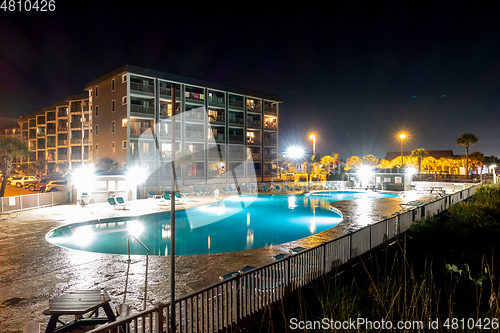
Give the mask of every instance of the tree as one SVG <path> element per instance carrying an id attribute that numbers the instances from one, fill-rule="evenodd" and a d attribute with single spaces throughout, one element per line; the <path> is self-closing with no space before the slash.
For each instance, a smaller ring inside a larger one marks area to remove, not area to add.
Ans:
<path id="1" fill-rule="evenodd" d="M 471 153 L 469 157 L 470 157 L 471 171 L 474 170 L 476 170 L 476 175 L 477 173 L 477 169 L 478 167 L 482 167 L 484 164 L 485 158 L 483 154 L 479 152 L 475 152 Z"/>
<path id="2" fill-rule="evenodd" d="M 192 154 L 192 152 L 188 150 L 181 150 L 181 151 L 175 153 L 175 164 L 181 166 L 181 170 L 182 184 L 183 186 L 185 182 L 185 178 L 184 176 L 185 172 L 185 168 L 190 165 L 192 165 L 196 163 L 196 158 L 194 154 Z"/>
<path id="3" fill-rule="evenodd" d="M 468 160 L 468 150 L 471 144 L 472 145 L 473 145 L 477 143 L 478 139 L 474 134 L 470 133 L 462 133 L 462 135 L 456 140 L 456 144 L 465 146 L 466 152 L 466 173 L 467 177 L 469 175 Z"/>
<path id="4" fill-rule="evenodd" d="M 108 157 L 102 159 L 97 163 L 96 167 L 98 170 L 107 171 L 116 170 L 117 168 L 117 162 L 112 159 Z"/>
<path id="5" fill-rule="evenodd" d="M 0 170 L 3 176 L 3 180 L 0 189 L 0 197 L 4 197 L 7 179 L 10 175 L 12 171 L 12 163 L 16 158 L 20 157 L 24 157 L 26 158 L 30 156 L 30 151 L 26 143 L 16 138 L 4 137 L 0 139 Z"/>
<path id="6" fill-rule="evenodd" d="M 320 162 L 323 166 L 327 166 L 328 173 L 330 173 L 330 166 L 335 165 L 335 161 L 334 157 L 333 157 L 329 155 L 326 155 L 321 158 Z"/>
<path id="7" fill-rule="evenodd" d="M 422 159 L 428 156 L 428 154 L 426 150 L 422 148 L 418 148 L 418 149 L 413 150 L 410 157 L 417 158 L 418 172 L 418 176 L 420 179 L 421 169 L 421 165 Z"/>
<path id="8" fill-rule="evenodd" d="M 362 157 L 362 160 L 363 164 L 368 165 L 371 167 L 375 167 L 377 165 L 379 161 L 377 157 L 373 155 L 369 154 Z"/>
<path id="9" fill-rule="evenodd" d="M 352 156 L 346 160 L 346 165 L 345 169 L 346 171 L 360 167 L 362 164 L 362 160 L 360 157 L 356 156 Z"/>

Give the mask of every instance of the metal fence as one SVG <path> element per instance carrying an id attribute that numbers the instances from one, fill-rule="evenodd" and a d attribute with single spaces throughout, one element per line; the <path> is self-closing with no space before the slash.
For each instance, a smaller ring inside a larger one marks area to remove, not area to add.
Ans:
<path id="1" fill-rule="evenodd" d="M 293 291 L 305 286 L 313 280 L 360 256 L 377 247 L 392 241 L 408 230 L 411 224 L 438 214 L 452 205 L 468 198 L 476 192 L 476 186 L 435 200 L 402 212 L 396 216 L 388 218 L 333 240 L 272 263 L 232 277 L 206 288 L 180 298 L 176 300 L 176 332 L 214 332 L 237 331 L 237 328 L 245 327 L 260 317 L 266 307 L 281 300 Z M 94 329 L 90 333 L 119 332 L 171 332 L 170 323 L 170 304 L 166 303 L 140 312 Z"/>
<path id="2" fill-rule="evenodd" d="M 0 200 L 1 203 L 0 212 L 6 214 L 18 212 L 24 210 L 44 207 L 53 205 L 69 203 L 69 192 L 65 191 L 55 191 L 57 192 L 40 193 L 25 195 L 14 196 L 6 197 L 1 197 Z"/>

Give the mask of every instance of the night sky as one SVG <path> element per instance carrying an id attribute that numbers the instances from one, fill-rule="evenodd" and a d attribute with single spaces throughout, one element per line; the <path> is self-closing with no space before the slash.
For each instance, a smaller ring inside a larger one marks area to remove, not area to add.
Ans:
<path id="1" fill-rule="evenodd" d="M 52 12 L 0 12 L 0 125 L 16 122 L 19 116 L 29 114 L 73 94 L 82 93 L 85 84 L 123 65 L 128 64 L 279 95 L 284 103 L 280 106 L 279 143 L 280 152 L 293 143 L 312 151 L 311 132 L 317 135 L 317 152 L 321 154 L 339 153 L 341 159 L 369 154 L 383 158 L 386 152 L 400 150 L 398 132 L 405 131 L 409 137 L 404 141 L 405 149 L 453 150 L 455 154 L 464 154 L 464 147 L 456 145 L 456 138 L 464 132 L 474 133 L 480 141 L 469 150 L 500 157 L 500 13 L 498 7 L 490 7 L 424 4 L 369 6 L 359 2 L 351 7 L 313 3 L 270 5 L 257 2 L 246 4 L 231 2 L 220 5 L 189 2 L 161 5 L 157 1 L 119 2 L 113 7 L 100 1 L 56 1 L 56 10 Z"/>

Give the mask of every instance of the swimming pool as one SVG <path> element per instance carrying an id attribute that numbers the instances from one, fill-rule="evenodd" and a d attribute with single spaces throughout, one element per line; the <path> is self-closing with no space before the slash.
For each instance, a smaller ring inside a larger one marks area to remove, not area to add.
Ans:
<path id="1" fill-rule="evenodd" d="M 396 196 L 392 194 L 369 192 L 343 192 L 333 191 L 298 195 L 269 195 L 253 196 L 249 195 L 228 197 L 216 204 L 203 206 L 176 212 L 176 255 L 191 255 L 240 251 L 280 244 L 307 237 L 331 228 L 342 221 L 341 213 L 330 210 L 330 201 L 349 200 L 368 197 L 373 198 L 384 198 Z M 131 219 L 111 220 L 99 223 L 97 221 L 64 226 L 48 232 L 46 239 L 51 243 L 72 249 L 103 253 L 127 254 L 127 238 L 132 235 L 141 241 L 153 255 L 168 255 L 170 251 L 170 212 Z M 145 249 L 136 241 L 130 243 L 131 254 L 145 254 Z"/>

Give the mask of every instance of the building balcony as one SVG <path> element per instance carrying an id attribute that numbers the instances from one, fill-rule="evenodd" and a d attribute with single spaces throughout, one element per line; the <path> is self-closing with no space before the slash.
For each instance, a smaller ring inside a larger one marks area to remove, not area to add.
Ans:
<path id="1" fill-rule="evenodd" d="M 230 98 L 228 101 L 229 108 L 230 107 L 234 109 L 243 109 L 244 107 L 244 105 L 243 101 L 241 101 L 235 100 Z"/>
<path id="2" fill-rule="evenodd" d="M 153 115 L 155 110 L 153 106 L 145 106 L 133 104 L 131 104 L 130 107 L 130 111 L 136 113 L 149 114 Z"/>
<path id="3" fill-rule="evenodd" d="M 203 132 L 195 131 L 186 131 L 185 134 L 186 139 L 194 139 L 203 140 L 204 138 L 204 134 Z"/>
<path id="4" fill-rule="evenodd" d="M 225 104 L 225 98 L 221 97 L 211 96 L 208 97 L 208 103 L 209 101 L 210 105 L 219 106 L 224 106 Z"/>
<path id="5" fill-rule="evenodd" d="M 168 88 L 160 86 L 160 95 L 164 96 L 171 97 L 171 88 Z M 176 89 L 176 100 L 177 98 L 179 102 L 181 97 L 181 93 L 180 89 Z"/>
<path id="6" fill-rule="evenodd" d="M 277 154 L 275 153 L 266 153 L 268 154 L 264 154 L 264 160 L 267 161 L 272 161 L 277 159 Z"/>
<path id="7" fill-rule="evenodd" d="M 225 117 L 223 116 L 218 116 L 208 115 L 209 121 L 212 123 L 225 123 Z"/>
<path id="8" fill-rule="evenodd" d="M 68 140 L 58 140 L 58 146 L 67 146 L 68 144 Z"/>
<path id="9" fill-rule="evenodd" d="M 71 161 L 81 161 L 82 159 L 82 154 L 80 153 L 72 153 L 71 156 Z M 89 155 L 87 154 L 83 154 L 83 160 L 88 160 Z"/>
<path id="10" fill-rule="evenodd" d="M 244 138 L 243 135 L 233 135 L 229 134 L 229 142 L 232 143 L 242 143 L 244 142 Z"/>
<path id="11" fill-rule="evenodd" d="M 134 82 L 130 82 L 130 91 L 133 92 L 146 93 L 150 94 L 154 94 L 155 90 L 153 85 L 147 84 L 138 83 Z"/>
<path id="12" fill-rule="evenodd" d="M 260 161 L 262 158 L 262 154 L 260 153 L 252 153 L 252 159 L 255 161 Z"/>
<path id="13" fill-rule="evenodd" d="M 138 128 L 131 128 L 130 131 L 130 135 L 137 135 L 137 136 L 141 135 L 149 129 L 151 129 L 151 132 L 154 136 L 154 128 L 148 127 L 140 127 Z"/>
<path id="14" fill-rule="evenodd" d="M 277 108 L 275 107 L 270 106 L 266 106 L 264 109 L 265 114 L 270 115 L 275 115 L 276 117 L 277 113 Z"/>
<path id="15" fill-rule="evenodd" d="M 229 155 L 229 159 L 235 161 L 244 161 L 245 159 L 245 154 L 242 152 L 230 152 Z"/>
<path id="16" fill-rule="evenodd" d="M 249 120 L 247 120 L 247 127 L 254 128 L 260 128 L 261 126 L 261 121 Z"/>
<path id="17" fill-rule="evenodd" d="M 262 142 L 260 137 L 247 137 L 247 144 L 254 145 L 260 145 L 261 143 Z"/>
<path id="18" fill-rule="evenodd" d="M 61 162 L 66 162 L 68 159 L 66 155 L 62 156 L 58 156 L 58 161 Z"/>
<path id="19" fill-rule="evenodd" d="M 277 143 L 277 139 L 275 138 L 264 138 L 264 144 L 267 145 L 276 145 Z"/>
<path id="20" fill-rule="evenodd" d="M 80 144 L 81 146 L 82 142 L 84 144 L 88 144 L 89 142 L 90 141 L 86 138 L 82 140 L 81 138 L 71 138 L 71 141 L 70 141 L 72 145 L 75 144 Z"/>
<path id="21" fill-rule="evenodd" d="M 265 129 L 268 130 L 277 130 L 277 124 L 275 123 L 270 123 L 266 122 L 264 126 Z"/>
<path id="22" fill-rule="evenodd" d="M 58 127 L 58 131 L 59 133 L 63 132 L 67 132 L 68 131 L 68 127 Z"/>
<path id="23" fill-rule="evenodd" d="M 228 120 L 229 125 L 234 125 L 243 126 L 244 122 L 243 118 L 229 117 Z"/>

